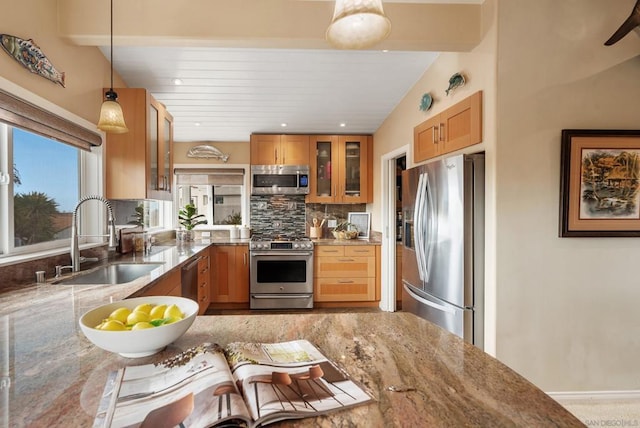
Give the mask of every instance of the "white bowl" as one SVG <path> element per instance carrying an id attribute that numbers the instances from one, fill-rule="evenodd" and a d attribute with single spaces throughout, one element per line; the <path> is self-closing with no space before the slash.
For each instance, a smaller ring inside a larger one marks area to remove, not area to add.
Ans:
<path id="1" fill-rule="evenodd" d="M 79 320 L 80 327 L 85 336 L 95 345 L 105 350 L 116 353 L 129 358 L 134 358 L 152 355 L 160 351 L 183 335 L 189 329 L 198 313 L 199 306 L 197 302 L 186 298 L 170 296 L 150 296 L 127 299 L 100 306 L 83 314 Z M 153 328 L 130 331 L 111 331 L 99 330 L 95 328 L 116 309 L 123 307 L 134 309 L 138 304 L 148 303 L 154 305 L 166 304 L 168 306 L 175 303 L 185 315 L 182 320 L 169 324 Z"/>

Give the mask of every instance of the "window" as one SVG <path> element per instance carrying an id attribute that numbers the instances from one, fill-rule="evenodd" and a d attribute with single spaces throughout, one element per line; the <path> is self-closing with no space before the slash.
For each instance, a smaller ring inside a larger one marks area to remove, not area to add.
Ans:
<path id="1" fill-rule="evenodd" d="M 79 197 L 80 188 L 79 184 L 81 152 L 78 148 L 5 124 L 0 124 L 0 166 L 0 171 L 4 172 L 4 188 L 0 195 L 3 214 L 7 234 L 3 228 L 0 254 L 21 253 L 67 245 L 70 234 L 72 214 Z"/>
<path id="2" fill-rule="evenodd" d="M 229 168 L 193 169 L 179 168 L 175 170 L 177 183 L 177 203 L 180 208 L 188 203 L 192 204 L 198 209 L 198 213 L 206 216 L 208 226 L 218 226 L 227 227 L 231 225 L 248 224 L 247 183 L 248 176 L 242 168 Z"/>

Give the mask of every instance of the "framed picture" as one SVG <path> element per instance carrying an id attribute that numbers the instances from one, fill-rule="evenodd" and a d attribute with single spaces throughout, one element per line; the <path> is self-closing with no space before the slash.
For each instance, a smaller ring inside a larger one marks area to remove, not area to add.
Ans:
<path id="1" fill-rule="evenodd" d="M 349 212 L 347 221 L 355 225 L 358 229 L 358 239 L 369 239 L 370 221 L 370 213 L 366 212 Z"/>
<path id="2" fill-rule="evenodd" d="M 560 237 L 640 237 L 640 130 L 579 130 L 569 129 L 562 132 L 561 167 L 561 188 Z"/>

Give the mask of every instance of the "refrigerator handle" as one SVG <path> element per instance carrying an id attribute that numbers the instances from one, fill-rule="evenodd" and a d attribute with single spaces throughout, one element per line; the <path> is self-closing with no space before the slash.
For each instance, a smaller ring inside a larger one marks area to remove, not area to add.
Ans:
<path id="1" fill-rule="evenodd" d="M 416 197 L 414 208 L 414 239 L 417 264 L 419 276 L 421 281 L 425 281 L 425 275 L 423 269 L 423 252 L 424 250 L 423 245 L 422 220 L 424 188 L 424 174 L 419 174 Z"/>
<path id="2" fill-rule="evenodd" d="M 425 197 L 423 198 L 426 209 L 426 215 L 423 215 L 426 225 L 422 228 L 425 230 L 423 243 L 424 252 L 423 259 L 424 266 L 423 269 L 425 273 L 425 281 L 429 280 L 431 269 L 431 264 L 433 256 L 433 247 L 435 244 L 435 225 L 437 220 L 435 210 L 434 199 L 431 186 L 428 179 L 425 182 Z M 428 245 L 424 245 L 425 241 Z"/>
<path id="3" fill-rule="evenodd" d="M 417 301 L 423 304 L 453 315 L 455 315 L 455 310 L 446 306 L 437 303 L 423 298 L 415 293 L 408 287 L 406 283 L 403 283 L 403 287 L 407 294 Z"/>

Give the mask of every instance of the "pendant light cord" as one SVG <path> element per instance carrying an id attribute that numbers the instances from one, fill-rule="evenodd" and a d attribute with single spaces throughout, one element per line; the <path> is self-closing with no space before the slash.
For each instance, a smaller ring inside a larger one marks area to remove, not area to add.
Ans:
<path id="1" fill-rule="evenodd" d="M 113 0 L 111 0 L 110 5 L 111 5 L 110 18 L 110 49 L 111 81 L 110 89 L 112 92 L 113 88 Z"/>

